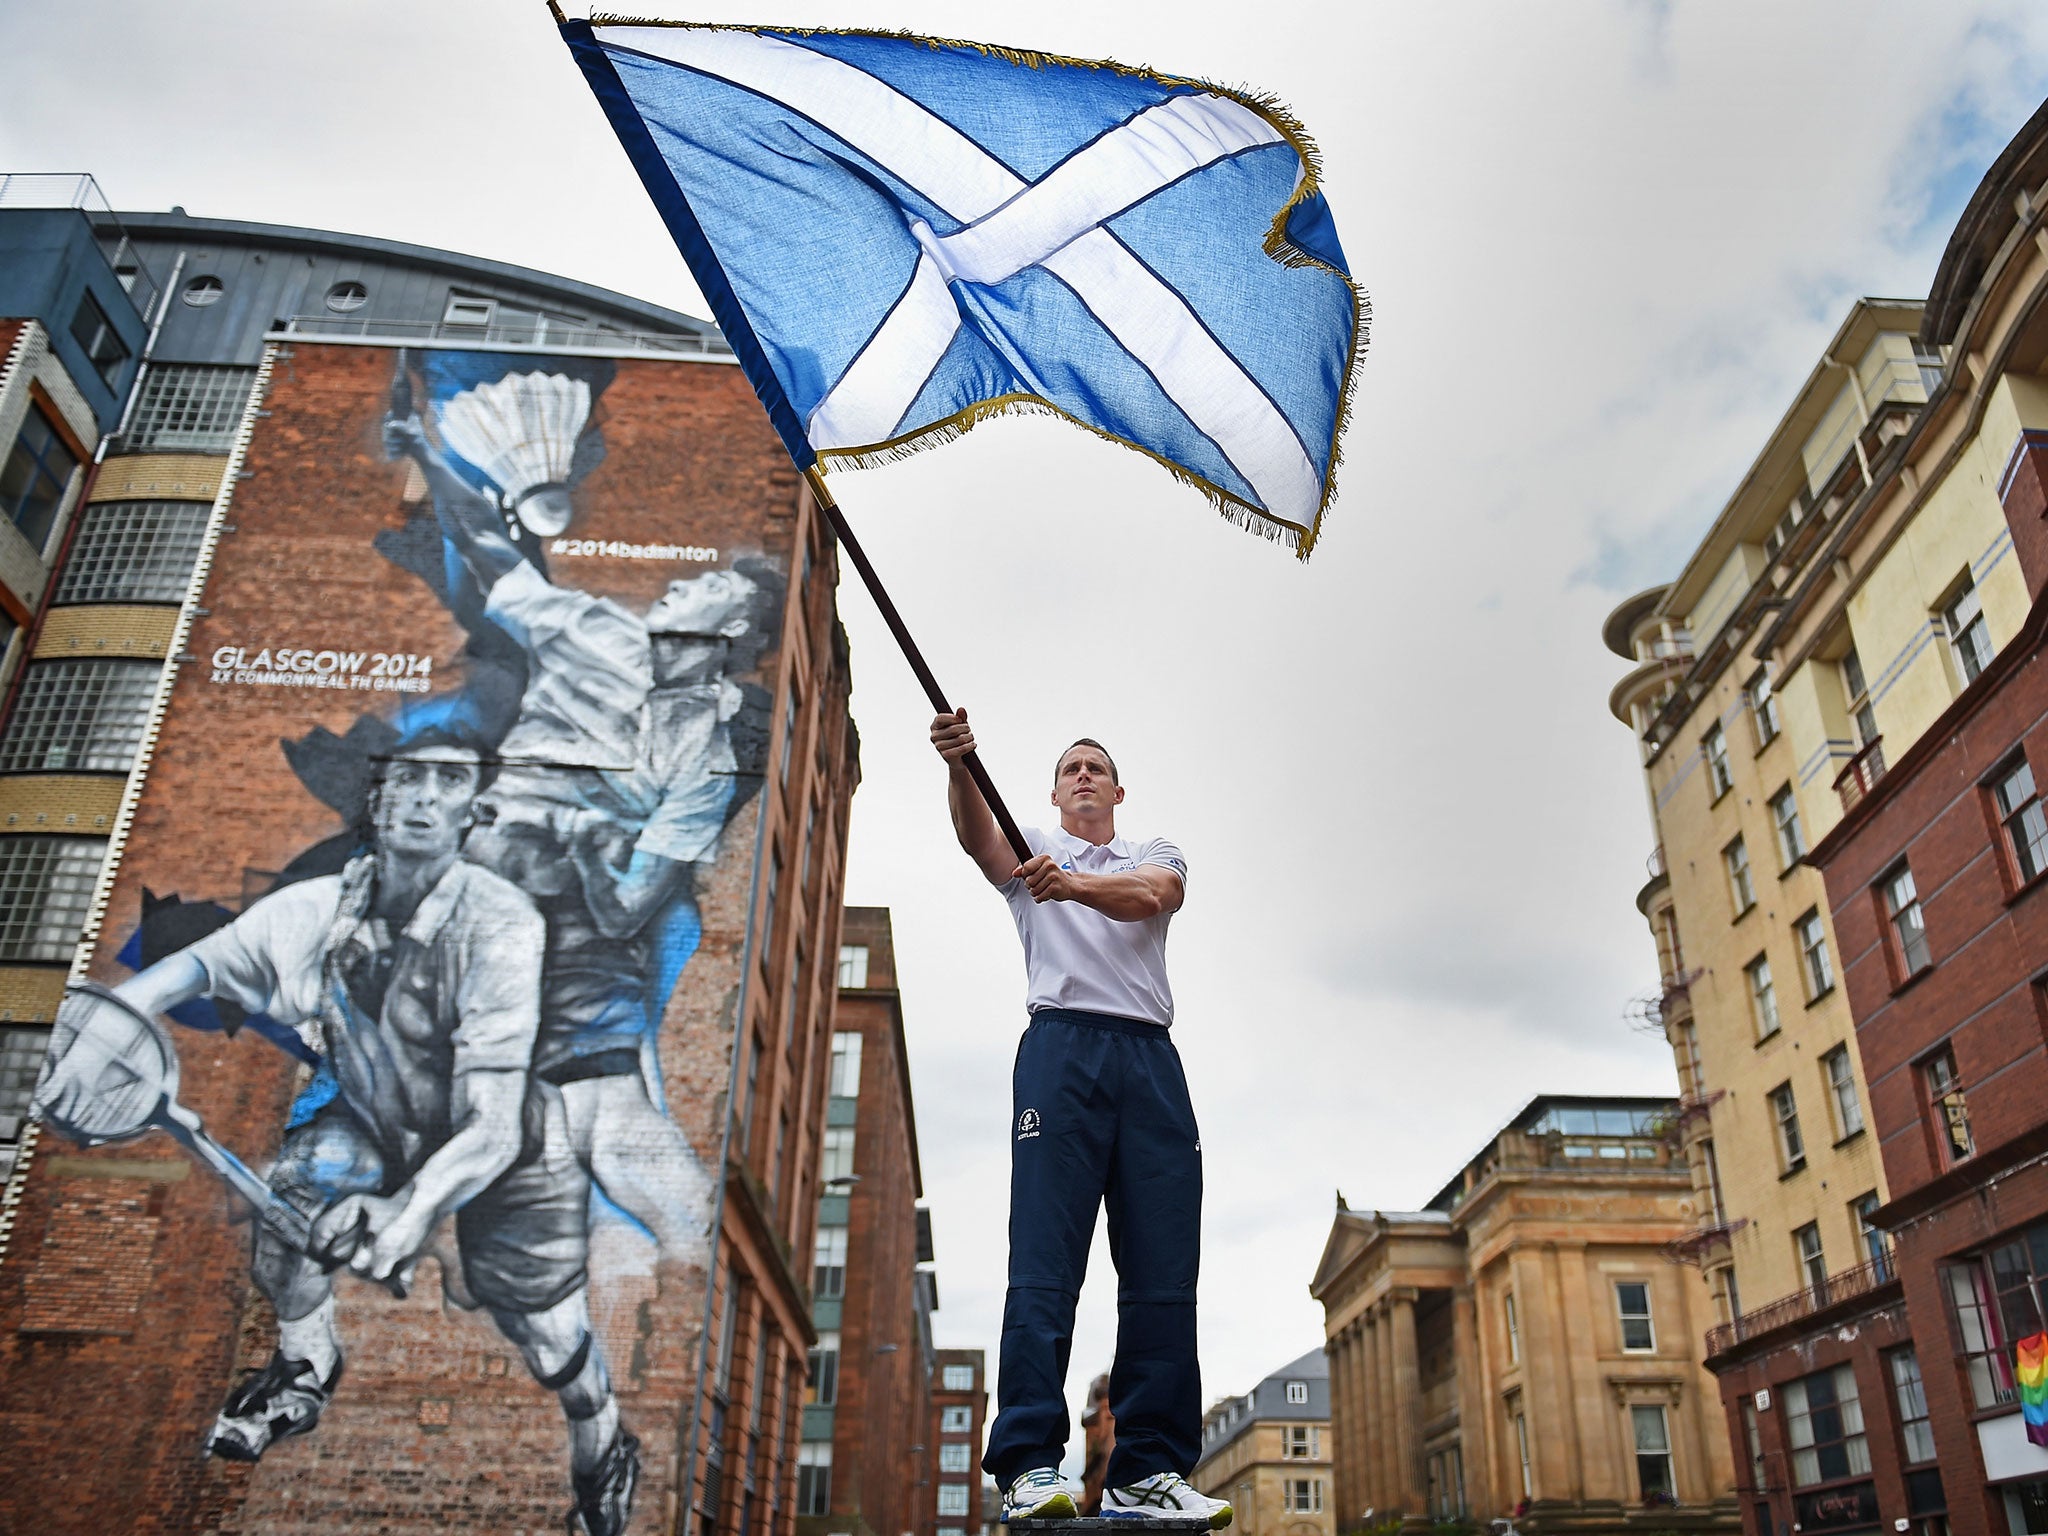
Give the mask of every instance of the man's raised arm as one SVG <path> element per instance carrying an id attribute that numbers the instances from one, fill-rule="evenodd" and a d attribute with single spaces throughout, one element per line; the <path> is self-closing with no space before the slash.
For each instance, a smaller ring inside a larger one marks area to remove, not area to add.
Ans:
<path id="1" fill-rule="evenodd" d="M 965 708 L 950 715 L 937 715 L 931 726 L 931 740 L 949 768 L 948 799 L 950 814 L 960 844 L 993 885 L 1002 885 L 1012 878 L 1017 869 L 1017 861 L 980 792 L 965 767 L 962 759 L 975 749 L 975 740 L 968 722 Z"/>

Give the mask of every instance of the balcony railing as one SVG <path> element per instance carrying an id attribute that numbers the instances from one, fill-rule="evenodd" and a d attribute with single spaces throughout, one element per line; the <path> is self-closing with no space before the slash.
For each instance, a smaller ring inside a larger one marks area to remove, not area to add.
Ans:
<path id="1" fill-rule="evenodd" d="M 1653 880 L 1663 876 L 1668 872 L 1665 851 L 1661 842 L 1646 859 L 1646 869 L 1648 877 Z"/>
<path id="2" fill-rule="evenodd" d="M 345 316 L 299 315 L 283 320 L 281 332 L 295 336 L 348 338 L 419 343 L 465 342 L 513 347 L 571 351 L 636 352 L 664 355 L 732 356 L 723 336 L 711 328 L 700 334 L 672 332 L 632 332 L 552 321 L 478 325 L 428 321 L 410 321 Z"/>
<path id="3" fill-rule="evenodd" d="M 1809 1317 L 1833 1306 L 1869 1294 L 1895 1281 L 1896 1263 L 1888 1253 L 1855 1267 L 1838 1273 L 1725 1324 L 1707 1330 L 1706 1345 L 1709 1356 L 1723 1353 L 1738 1343 Z"/>
<path id="4" fill-rule="evenodd" d="M 1886 766 L 1882 750 L 1882 736 L 1874 738 L 1853 757 L 1835 781 L 1835 787 L 1841 799 L 1844 813 L 1851 811 L 1876 787 L 1885 774 Z"/>

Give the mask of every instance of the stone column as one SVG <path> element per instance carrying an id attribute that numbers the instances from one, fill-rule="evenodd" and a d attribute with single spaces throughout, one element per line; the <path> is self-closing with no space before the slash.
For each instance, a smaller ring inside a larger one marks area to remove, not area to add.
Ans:
<path id="1" fill-rule="evenodd" d="M 1390 1323 L 1386 1302 L 1375 1303 L 1373 1318 L 1372 1392 L 1374 1412 L 1369 1428 L 1376 1479 L 1374 1506 L 1382 1517 L 1397 1505 L 1396 1450 L 1393 1428 L 1394 1398 L 1392 1388 L 1393 1354 L 1390 1345 Z"/>
<path id="2" fill-rule="evenodd" d="M 1421 1462 L 1421 1387 L 1415 1316 L 1416 1291 L 1412 1288 L 1397 1288 L 1392 1294 L 1392 1405 L 1397 1458 L 1396 1491 L 1399 1507 L 1410 1516 L 1421 1517 L 1427 1514 L 1427 1497 Z"/>
<path id="3" fill-rule="evenodd" d="M 1343 1450 L 1357 1408 L 1350 1391 L 1349 1371 L 1352 1348 L 1352 1325 L 1347 1325 L 1325 1343 L 1330 1384 L 1332 1479 L 1338 1511 L 1347 1508 L 1353 1500 L 1354 1464 Z M 1248 1518 L 1250 1511 L 1240 1511 L 1240 1519 Z"/>
<path id="4" fill-rule="evenodd" d="M 1498 1499 L 1495 1415 L 1489 1412 L 1491 1373 L 1485 1368 L 1487 1351 L 1478 1325 L 1475 1283 L 1460 1286 L 1453 1294 L 1453 1346 L 1460 1425 L 1460 1439 L 1468 1510 L 1488 1515 L 1515 1501 Z"/>

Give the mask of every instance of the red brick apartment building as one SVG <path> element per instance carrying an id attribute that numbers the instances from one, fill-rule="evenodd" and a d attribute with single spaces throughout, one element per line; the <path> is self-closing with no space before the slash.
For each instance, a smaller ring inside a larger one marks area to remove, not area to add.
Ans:
<path id="1" fill-rule="evenodd" d="M 127 217 L 128 242 L 74 212 L 54 225 L 81 262 L 138 258 L 162 293 L 137 403 L 92 480 L 77 442 L 39 450 L 34 553 L 92 552 L 84 599 L 56 563 L 56 604 L 3 657 L 27 677 L 0 732 L 12 752 L 31 722 L 57 745 L 7 767 L 0 835 L 0 1134 L 15 1162 L 0 1220 L 0 1530 L 294 1533 L 560 1530 L 572 1496 L 567 1392 L 597 1359 L 640 1462 L 631 1531 L 793 1536 L 825 1136 L 847 816 L 859 769 L 831 539 L 715 331 L 650 305 L 494 262 L 328 233 L 160 215 Z M 344 1362 L 315 1428 L 259 1446 L 256 1461 L 209 1454 L 228 1395 L 284 1352 L 277 1284 L 327 1287 L 294 1256 L 252 1265 L 249 1207 L 166 1134 L 84 1146 L 58 1122 L 16 1121 L 83 930 L 76 975 L 119 990 L 170 964 L 186 1000 L 148 1004 L 179 1067 L 178 1099 L 253 1167 L 313 1154 L 306 1137 L 391 1135 L 346 1171 L 375 1199 L 399 1202 L 452 1132 L 455 1067 L 399 1055 L 396 1098 L 366 1096 L 343 1048 L 398 1026 L 520 1083 L 509 1116 L 487 1119 L 495 1182 L 440 1215 L 400 1294 L 342 1272 L 324 1293 Z M 42 360 L 126 389 L 135 368 L 77 322 L 75 280 L 0 366 L 8 431 L 38 410 L 91 426 Z M 439 760 L 439 811 L 400 821 L 401 768 Z M 554 1355 L 516 1341 L 510 1324 L 543 1315 L 587 1318 Z M 367 916 L 415 868 L 444 871 L 408 917 Z M 136 707 L 75 707 L 80 669 Z M 257 968 L 240 992 L 223 984 L 223 944 Z M 116 340 L 133 355 L 146 341 L 133 314 Z M 123 415 L 83 389 L 104 433 Z"/>
<path id="2" fill-rule="evenodd" d="M 936 1302 L 929 1220 L 924 1209 L 914 1107 L 888 909 L 846 908 L 841 925 L 814 1253 L 812 1315 L 817 1331 L 802 1422 L 798 1513 L 801 1536 L 844 1533 L 848 1536 L 931 1536 L 929 1426 L 933 1376 L 931 1314 Z"/>
<path id="3" fill-rule="evenodd" d="M 937 1352 L 937 1375 L 932 1391 L 929 1445 L 936 1446 L 932 1492 L 925 1508 L 930 1525 L 919 1527 L 933 1536 L 977 1536 L 996 1512 L 983 1509 L 984 1481 L 979 1467 L 988 1394 L 985 1377 L 985 1354 L 982 1350 L 942 1349 Z"/>
<path id="4" fill-rule="evenodd" d="M 2022 628 L 1893 763 L 1844 785 L 1845 817 L 1808 855 L 1824 875 L 1891 1198 L 1871 1218 L 1891 1236 L 1892 1252 L 1873 1279 L 1891 1300 L 1817 1338 L 1805 1372 L 1848 1366 L 1862 1375 L 1869 1457 L 1877 1488 L 1837 1487 L 1813 1510 L 1805 1531 L 1865 1523 L 1866 1503 L 1904 1512 L 1896 1528 L 1969 1536 L 2025 1536 L 2048 1531 L 2048 1451 L 2026 1440 L 2014 1380 L 2013 1345 L 2048 1326 L 2048 822 L 2037 786 L 2048 783 L 2048 438 L 2023 423 L 1997 486 L 2032 607 Z M 2039 114 L 1987 175 L 1950 244 L 1928 304 L 1923 340 L 1959 355 L 1949 373 L 2006 378 L 2038 397 L 2048 348 L 2039 206 L 2048 172 L 2048 127 Z M 1764 1415 L 1765 1453 L 1778 1455 L 1776 1415 Z"/>

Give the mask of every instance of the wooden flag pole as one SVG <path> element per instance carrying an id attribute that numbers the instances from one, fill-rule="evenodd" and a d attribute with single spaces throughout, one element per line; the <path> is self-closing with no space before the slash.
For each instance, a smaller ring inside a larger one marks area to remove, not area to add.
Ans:
<path id="1" fill-rule="evenodd" d="M 953 709 L 826 485 L 822 471 L 815 464 L 802 471 L 820 507 L 937 713 L 952 714 Z M 969 752 L 961 761 L 995 818 L 1002 833 L 1021 864 L 1034 857 L 976 752 Z"/>

